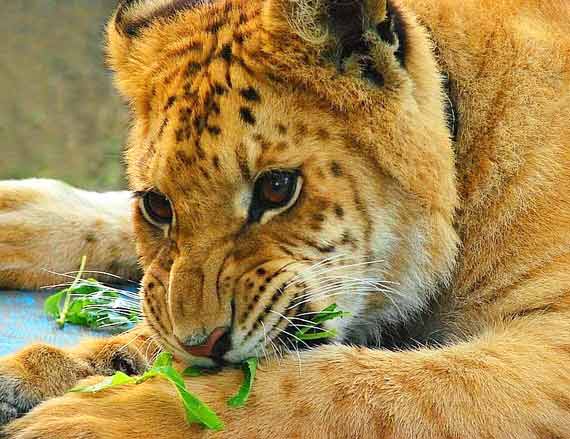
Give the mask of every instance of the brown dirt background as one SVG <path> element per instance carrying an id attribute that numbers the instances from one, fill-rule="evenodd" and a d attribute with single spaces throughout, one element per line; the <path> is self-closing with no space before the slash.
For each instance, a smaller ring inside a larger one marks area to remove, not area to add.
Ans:
<path id="1" fill-rule="evenodd" d="M 0 179 L 12 178 L 41 177 L 57 178 L 78 186 L 93 189 L 109 189 L 125 187 L 121 158 L 121 149 L 129 123 L 126 109 L 113 88 L 110 73 L 105 67 L 103 48 L 103 30 L 106 19 L 112 12 L 117 0 L 23 0 L 3 2 L 0 38 Z"/>

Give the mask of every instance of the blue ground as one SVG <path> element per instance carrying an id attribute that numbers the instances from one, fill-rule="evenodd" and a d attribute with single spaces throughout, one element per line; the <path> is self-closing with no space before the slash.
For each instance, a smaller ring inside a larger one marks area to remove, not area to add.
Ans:
<path id="1" fill-rule="evenodd" d="M 64 329 L 59 329 L 55 322 L 45 315 L 43 309 L 43 301 L 52 293 L 48 292 L 0 291 L 0 356 L 14 352 L 33 342 L 41 342 L 63 347 L 78 343 L 81 338 L 92 336 L 100 337 L 109 335 L 109 333 L 94 331 L 84 328 L 71 325 L 66 325 Z"/>

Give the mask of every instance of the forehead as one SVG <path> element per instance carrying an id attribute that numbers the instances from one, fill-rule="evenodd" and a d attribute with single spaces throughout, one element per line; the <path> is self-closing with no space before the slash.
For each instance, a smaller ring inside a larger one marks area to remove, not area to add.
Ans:
<path id="1" fill-rule="evenodd" d="M 332 120 L 327 113 L 317 113 L 320 117 L 310 114 L 311 109 L 294 97 L 279 94 L 266 84 L 247 79 L 241 86 L 234 85 L 222 93 L 214 91 L 205 105 L 188 106 L 185 102 L 173 106 L 164 113 L 169 121 L 147 162 L 146 175 L 155 187 L 168 194 L 186 194 L 207 187 L 211 190 L 213 183 L 228 184 L 251 183 L 260 172 L 272 169 L 293 169 L 302 167 L 306 161 L 317 159 L 326 145 L 330 152 L 334 151 L 333 140 L 340 138 Z"/>
<path id="2" fill-rule="evenodd" d="M 136 139 L 137 158 L 129 164 L 139 186 L 156 187 L 164 192 L 188 191 L 189 186 L 208 183 L 218 175 L 223 175 L 226 181 L 248 181 L 265 168 L 298 167 L 314 147 L 331 137 L 332 122 L 323 111 L 320 118 L 310 119 L 310 110 L 321 105 L 313 99 L 287 87 L 263 63 L 263 48 L 259 38 L 258 8 L 250 3 L 238 7 L 239 2 L 220 2 L 189 13 L 188 19 L 196 28 L 170 36 L 171 42 L 162 48 L 152 78 L 143 139 Z M 207 20 L 199 21 L 206 12 Z"/>

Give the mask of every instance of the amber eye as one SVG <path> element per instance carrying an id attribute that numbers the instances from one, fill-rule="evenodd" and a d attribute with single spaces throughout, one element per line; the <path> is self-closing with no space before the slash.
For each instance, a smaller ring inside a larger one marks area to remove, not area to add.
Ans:
<path id="1" fill-rule="evenodd" d="M 253 197 L 250 212 L 250 221 L 259 221 L 264 212 L 271 209 L 278 209 L 286 207 L 294 202 L 294 198 L 298 193 L 298 188 L 299 172 L 296 170 L 286 171 L 277 170 L 264 173 L 259 176 L 255 183 Z"/>
<path id="2" fill-rule="evenodd" d="M 155 191 L 147 191 L 142 196 L 142 209 L 146 219 L 150 222 L 158 226 L 166 225 L 172 223 L 173 214 L 171 204 L 167 197 Z"/>

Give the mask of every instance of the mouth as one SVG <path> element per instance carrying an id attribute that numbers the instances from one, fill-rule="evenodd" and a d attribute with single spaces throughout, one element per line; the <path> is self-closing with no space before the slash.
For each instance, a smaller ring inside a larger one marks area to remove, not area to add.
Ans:
<path id="1" fill-rule="evenodd" d="M 179 344 L 159 333 L 159 343 L 167 350 L 171 352 L 185 364 L 216 370 L 228 366 L 235 366 L 241 364 L 247 359 L 253 357 L 268 361 L 281 358 L 288 354 L 312 349 L 318 346 L 324 345 L 333 341 L 335 337 L 327 338 L 312 338 L 311 335 L 328 332 L 329 330 L 321 324 L 311 324 L 310 320 L 302 318 L 305 314 L 311 315 L 304 306 L 292 315 L 280 314 L 278 319 L 269 326 L 261 323 L 262 329 L 260 338 L 255 345 L 246 351 L 237 349 L 230 349 L 222 356 L 207 357 L 192 355 Z M 305 330 L 305 334 L 300 333 Z"/>
<path id="2" fill-rule="evenodd" d="M 186 345 L 180 341 L 167 325 L 161 325 L 158 317 L 152 313 L 147 313 L 157 339 L 163 347 L 173 353 L 178 360 L 186 364 L 209 368 L 217 368 L 230 365 L 239 365 L 249 358 L 254 357 L 264 360 L 279 359 L 289 354 L 311 349 L 338 340 L 337 332 L 341 327 L 334 323 L 329 323 L 321 314 L 334 305 L 320 300 L 310 300 L 312 292 L 304 281 L 291 282 L 299 275 L 279 269 L 270 277 L 265 270 L 256 269 L 259 285 L 253 287 L 252 276 L 243 281 L 250 291 L 256 291 L 241 302 L 232 300 L 232 324 L 227 327 L 225 336 L 202 345 Z M 339 310 L 327 311 L 335 315 L 346 315 Z M 271 283 L 277 288 L 269 290 Z M 152 325 L 152 320 L 157 320 L 156 325 Z M 216 343 L 223 339 L 226 343 Z M 247 284 L 248 279 L 252 285 Z"/>

